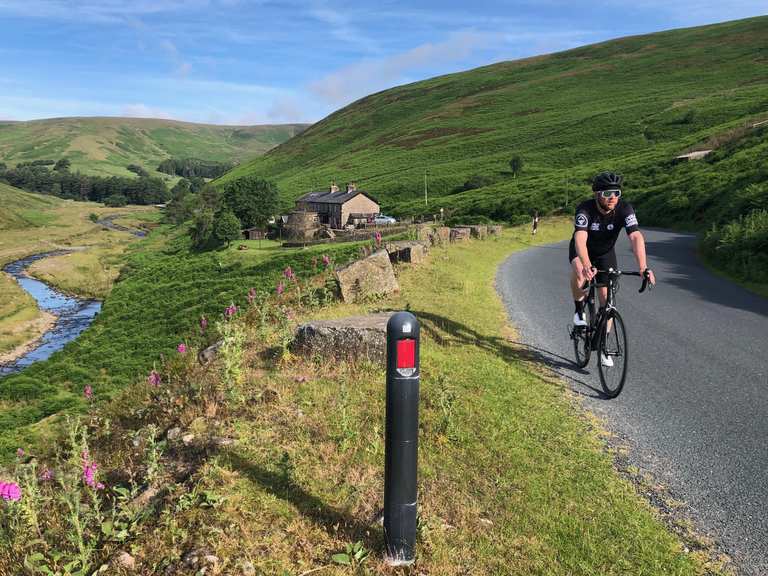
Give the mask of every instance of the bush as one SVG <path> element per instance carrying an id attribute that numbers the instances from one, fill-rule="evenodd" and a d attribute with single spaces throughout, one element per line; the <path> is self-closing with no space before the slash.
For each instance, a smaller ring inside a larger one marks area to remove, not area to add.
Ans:
<path id="1" fill-rule="evenodd" d="M 103 202 L 105 206 L 112 207 L 121 207 L 126 206 L 127 202 L 127 198 L 122 195 L 113 195 L 105 198 Z"/>
<path id="2" fill-rule="evenodd" d="M 764 283 L 768 281 L 768 210 L 755 210 L 746 216 L 730 222 L 719 228 L 714 226 L 706 235 L 702 247 L 704 252 L 714 263 L 743 280 Z"/>

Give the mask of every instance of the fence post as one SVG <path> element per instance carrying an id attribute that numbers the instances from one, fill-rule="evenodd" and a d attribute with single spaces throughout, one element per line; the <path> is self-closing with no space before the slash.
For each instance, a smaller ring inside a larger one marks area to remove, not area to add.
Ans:
<path id="1" fill-rule="evenodd" d="M 384 531 L 387 563 L 393 566 L 413 564 L 415 557 L 417 506 L 418 428 L 418 410 L 420 377 L 419 366 L 420 329 L 418 321 L 414 315 L 408 312 L 397 312 L 389 320 L 387 326 L 387 376 L 386 401 L 384 519 Z"/>

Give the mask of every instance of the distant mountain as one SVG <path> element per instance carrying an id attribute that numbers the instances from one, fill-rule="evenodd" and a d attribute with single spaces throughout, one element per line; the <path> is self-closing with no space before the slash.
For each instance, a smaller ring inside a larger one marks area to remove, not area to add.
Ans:
<path id="1" fill-rule="evenodd" d="M 240 162 L 258 156 L 304 130 L 307 125 L 299 124 L 248 126 L 226 126 L 189 123 L 170 120 L 108 117 L 79 118 L 75 117 L 18 122 L 0 122 L 0 161 L 12 166 L 18 163 L 39 160 L 57 160 L 63 157 L 70 158 L 72 169 L 95 175 L 111 175 L 134 176 L 125 167 L 134 163 L 153 173 L 161 160 L 172 157 L 179 158 L 193 157 L 207 160 Z"/>
<path id="2" fill-rule="evenodd" d="M 550 55 L 500 63 L 410 84 L 370 95 L 334 113 L 296 137 L 222 177 L 221 182 L 247 174 L 256 174 L 276 181 L 286 204 L 307 190 L 327 187 L 332 181 L 354 181 L 380 199 L 385 209 L 402 214 L 436 214 L 442 206 L 447 214 L 513 221 L 525 219 L 535 210 L 553 211 L 588 195 L 588 178 L 601 169 L 615 169 L 627 176 L 627 197 L 643 206 L 647 222 L 700 225 L 737 216 L 744 210 L 768 203 L 766 164 L 768 124 L 758 124 L 768 118 L 768 16 L 744 20 L 618 39 Z M 672 163 L 673 158 L 689 150 L 718 148 L 703 161 Z M 523 171 L 515 177 L 508 161 L 516 154 L 523 158 Z M 425 204 L 425 173 L 428 197 Z"/>

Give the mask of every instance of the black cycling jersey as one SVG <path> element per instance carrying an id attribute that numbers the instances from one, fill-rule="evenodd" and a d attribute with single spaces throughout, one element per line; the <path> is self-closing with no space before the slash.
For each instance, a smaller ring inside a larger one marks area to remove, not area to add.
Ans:
<path id="1" fill-rule="evenodd" d="M 574 236 L 576 231 L 583 230 L 588 232 L 587 247 L 590 259 L 595 259 L 606 255 L 612 251 L 621 229 L 625 229 L 628 235 L 639 229 L 638 223 L 634 210 L 630 204 L 619 199 L 615 209 L 605 215 L 597 208 L 597 199 L 591 199 L 581 203 L 576 210 Z M 569 251 L 571 260 L 576 256 L 574 238 L 572 237 Z"/>

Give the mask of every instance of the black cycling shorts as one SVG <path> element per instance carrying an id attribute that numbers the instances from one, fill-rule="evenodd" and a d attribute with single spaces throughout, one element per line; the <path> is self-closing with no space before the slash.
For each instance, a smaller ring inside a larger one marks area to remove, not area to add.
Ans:
<path id="1" fill-rule="evenodd" d="M 609 268 L 618 269 L 617 258 L 614 247 L 611 250 L 604 254 L 597 256 L 590 254 L 589 255 L 592 266 L 599 270 L 608 270 Z M 572 239 L 569 245 L 569 263 L 573 261 L 573 259 L 577 257 L 574 240 Z M 604 274 L 599 274 L 597 279 L 598 283 L 604 283 L 608 281 Z"/>

